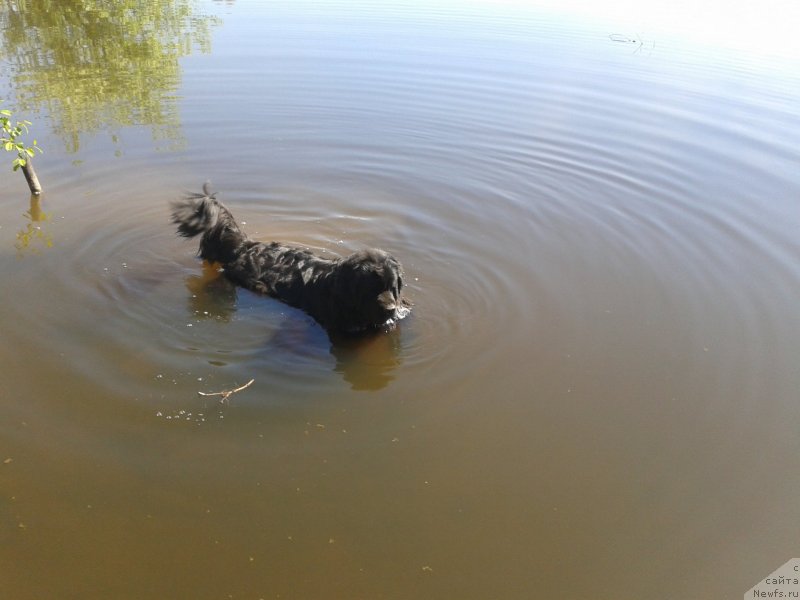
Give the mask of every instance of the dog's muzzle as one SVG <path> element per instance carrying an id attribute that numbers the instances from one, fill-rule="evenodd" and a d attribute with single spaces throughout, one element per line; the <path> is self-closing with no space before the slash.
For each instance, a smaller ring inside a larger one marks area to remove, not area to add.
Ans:
<path id="1" fill-rule="evenodd" d="M 396 298 L 391 291 L 385 291 L 378 295 L 378 305 L 388 313 L 387 319 L 384 325 L 392 327 L 397 321 L 402 319 L 408 315 L 410 311 L 410 307 L 406 306 Z"/>

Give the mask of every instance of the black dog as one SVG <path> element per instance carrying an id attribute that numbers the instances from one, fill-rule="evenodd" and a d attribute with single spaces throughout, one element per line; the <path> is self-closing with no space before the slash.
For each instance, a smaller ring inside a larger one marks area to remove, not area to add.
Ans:
<path id="1" fill-rule="evenodd" d="M 386 252 L 376 249 L 362 250 L 344 258 L 326 259 L 299 248 L 285 246 L 276 242 L 263 243 L 252 240 L 239 228 L 229 210 L 219 202 L 206 183 L 201 194 L 191 194 L 172 204 L 172 220 L 178 227 L 178 234 L 188 238 L 201 235 L 199 256 L 205 260 L 221 263 L 226 276 L 236 284 L 259 293 L 266 294 L 305 311 L 327 329 L 342 332 L 358 332 L 381 328 L 391 328 L 409 313 L 411 304 L 401 294 L 403 286 L 402 268 L 399 262 Z"/>

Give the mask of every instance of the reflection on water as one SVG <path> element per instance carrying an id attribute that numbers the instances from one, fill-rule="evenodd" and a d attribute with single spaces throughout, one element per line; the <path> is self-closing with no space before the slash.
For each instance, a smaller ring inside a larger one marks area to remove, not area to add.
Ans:
<path id="1" fill-rule="evenodd" d="M 59 126 L 69 149 L 52 133 L 44 138 L 48 196 L 31 206 L 0 173 L 0 274 L 4 292 L 0 330 L 0 583 L 2 599 L 281 598 L 635 599 L 735 598 L 796 551 L 799 536 L 800 298 L 800 84 L 797 68 L 683 42 L 624 23 L 561 18 L 523 2 L 278 0 L 267 2 L 0 2 L 4 66 L 0 79 Z M 416 310 L 387 336 L 331 337 L 300 310 L 234 287 L 213 267 L 203 265 L 169 222 L 168 202 L 208 175 L 232 195 L 226 202 L 252 235 L 342 256 L 362 247 L 381 246 L 402 260 Z M 179 116 L 186 145 L 173 153 L 153 153 L 151 129 L 171 131 Z M 215 36 L 210 54 L 180 60 L 192 31 Z M 239 387 L 254 378 L 254 384 L 223 402 L 197 394 Z M 225 26 L 212 29 L 202 10 L 225 12 Z M 126 150 L 115 158 L 115 133 L 125 133 Z M 36 232 L 51 233 L 56 249 L 34 253 L 47 244 Z M 23 240 L 25 260 L 16 260 L 14 243 Z"/>
<path id="2" fill-rule="evenodd" d="M 400 364 L 402 323 L 388 332 L 371 332 L 359 335 L 348 335 L 326 332 L 330 353 L 335 359 L 334 371 L 340 374 L 353 390 L 376 390 L 386 387 L 394 378 L 392 373 Z M 225 277 L 218 264 L 202 261 L 202 273 L 186 276 L 185 284 L 190 294 L 188 301 L 189 318 L 230 322 L 237 312 L 238 288 Z M 325 336 L 320 334 L 322 328 L 310 319 L 300 317 L 301 311 L 289 308 L 290 314 L 297 314 L 298 318 L 287 319 L 272 333 L 263 350 L 267 353 L 279 352 L 288 357 L 311 359 L 320 352 Z M 276 303 L 279 301 L 257 295 L 258 300 L 264 303 Z M 218 366 L 225 366 L 223 361 L 215 361 Z M 255 296 L 250 291 L 242 293 Z"/>
<path id="3" fill-rule="evenodd" d="M 36 0 L 0 0 L 0 65 L 4 66 L 15 94 L 17 109 L 29 115 L 46 108 L 56 132 L 70 152 L 77 152 L 81 145 L 81 137 L 99 132 L 109 132 L 117 147 L 121 127 L 137 125 L 150 127 L 156 147 L 176 148 L 183 143 L 177 104 L 177 90 L 181 80 L 179 58 L 188 55 L 195 46 L 202 52 L 210 52 L 212 27 L 218 24 L 217 19 L 203 14 L 195 0 L 125 0 L 101 3 L 79 0 L 44 2 Z"/>
<path id="4" fill-rule="evenodd" d="M 401 329 L 405 323 L 401 323 L 389 332 L 372 332 L 359 337 L 345 336 L 332 336 L 330 352 L 336 359 L 335 371 L 341 374 L 354 390 L 378 390 L 389 384 L 395 377 L 393 373 L 401 364 L 400 354 L 401 350 Z"/>
<path id="5" fill-rule="evenodd" d="M 235 285 L 223 276 L 219 266 L 202 260 L 202 271 L 200 275 L 193 274 L 186 277 L 186 286 L 190 293 L 189 302 L 190 317 L 201 319 L 215 319 L 225 322 L 230 321 L 236 310 L 236 303 L 237 295 Z"/>
<path id="6" fill-rule="evenodd" d="M 23 215 L 27 221 L 24 228 L 18 231 L 16 235 L 16 241 L 14 245 L 18 252 L 18 256 L 22 256 L 27 252 L 39 253 L 42 249 L 53 247 L 53 242 L 52 235 L 47 227 L 52 218 L 52 213 L 48 213 L 43 210 L 41 205 L 42 199 L 40 195 L 31 195 L 30 200 L 30 208 Z"/>

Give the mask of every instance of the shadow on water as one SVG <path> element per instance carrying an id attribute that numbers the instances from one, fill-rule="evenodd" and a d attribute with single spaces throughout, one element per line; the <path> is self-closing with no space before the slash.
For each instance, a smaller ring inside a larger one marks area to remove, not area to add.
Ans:
<path id="1" fill-rule="evenodd" d="M 291 319 L 282 323 L 269 339 L 269 352 L 279 351 L 284 355 L 308 358 L 317 355 L 326 337 L 329 344 L 329 351 L 335 360 L 333 371 L 341 375 L 353 390 L 377 390 L 386 387 L 394 378 L 393 371 L 401 364 L 400 353 L 401 349 L 400 326 L 388 332 L 380 331 L 356 336 L 323 332 L 321 327 L 307 319 L 297 320 Z M 190 293 L 188 308 L 193 318 L 230 322 L 237 310 L 237 287 L 221 275 L 219 268 L 204 261 L 201 274 L 187 276 L 186 286 Z"/>
<path id="2" fill-rule="evenodd" d="M 107 130 L 115 144 L 119 144 L 119 128 L 141 124 L 151 128 L 153 140 L 159 148 L 164 141 L 167 149 L 180 148 L 183 144 L 176 93 L 181 81 L 179 58 L 191 54 L 194 47 L 205 53 L 210 52 L 211 28 L 219 24 L 218 18 L 202 14 L 194 0 L 126 0 L 100 4 L 83 0 L 64 0 L 57 2 L 41 2 L 37 0 L 0 0 L 0 62 L 16 95 L 16 106 L 28 115 L 47 109 L 55 133 L 62 138 L 68 152 L 79 152 L 81 136 Z"/>

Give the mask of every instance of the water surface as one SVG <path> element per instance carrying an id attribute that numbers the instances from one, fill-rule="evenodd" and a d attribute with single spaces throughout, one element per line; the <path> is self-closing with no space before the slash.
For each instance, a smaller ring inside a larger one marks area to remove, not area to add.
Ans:
<path id="1" fill-rule="evenodd" d="M 32 127 L 46 153 L 35 162 L 46 193 L 30 201 L 20 174 L 3 173 L 0 191 L 0 269 L 4 282 L 0 353 L 1 595 L 11 598 L 735 598 L 798 551 L 800 390 L 799 243 L 800 78 L 788 59 L 634 28 L 625 22 L 512 5 L 385 8 L 367 3 L 211 3 L 163 0 L 152 12 L 112 10 L 106 14 L 49 11 L 20 18 L 14 2 L 0 3 L 0 98 Z M 415 310 L 392 334 L 353 342 L 333 341 L 303 313 L 231 286 L 195 258 L 196 246 L 173 235 L 167 203 L 208 178 L 253 238 L 295 243 L 332 256 L 379 245 L 403 261 Z M 256 380 L 225 403 L 196 394 L 234 388 Z"/>

